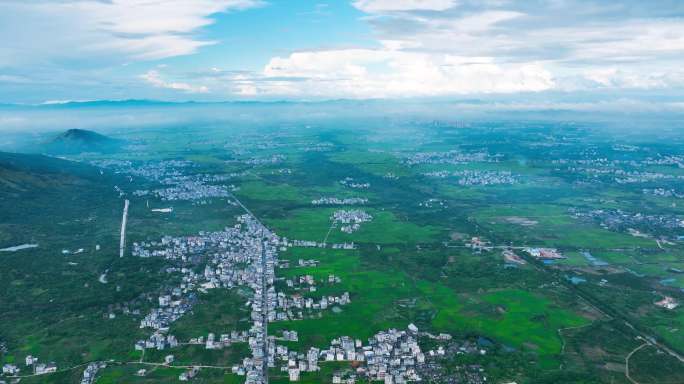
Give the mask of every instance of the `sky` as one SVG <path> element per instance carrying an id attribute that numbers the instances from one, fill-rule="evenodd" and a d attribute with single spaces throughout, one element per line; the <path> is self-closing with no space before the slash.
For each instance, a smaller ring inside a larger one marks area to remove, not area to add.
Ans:
<path id="1" fill-rule="evenodd" d="M 684 1 L 675 0 L 277 0 L 0 0 L 0 103 L 50 103 L 85 100 L 151 99 L 174 101 L 366 99 L 470 97 L 485 95 L 618 95 L 682 95 L 684 79 Z"/>

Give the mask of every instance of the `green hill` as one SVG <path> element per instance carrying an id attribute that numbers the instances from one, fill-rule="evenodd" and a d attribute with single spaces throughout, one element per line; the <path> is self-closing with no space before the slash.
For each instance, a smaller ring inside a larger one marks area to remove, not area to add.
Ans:
<path id="1" fill-rule="evenodd" d="M 44 145 L 44 151 L 48 153 L 57 154 L 75 154 L 89 152 L 109 153 L 118 151 L 124 143 L 123 141 L 111 138 L 93 131 L 78 129 L 70 129 L 55 137 Z"/>
<path id="2" fill-rule="evenodd" d="M 121 203 L 113 185 L 121 185 L 122 179 L 110 173 L 101 173 L 99 169 L 88 164 L 41 155 L 0 152 L 0 248 L 30 241 L 34 239 L 53 239 L 61 237 L 69 238 L 84 232 L 82 225 L 104 211 L 107 217 L 118 218 Z"/>
<path id="3" fill-rule="evenodd" d="M 94 167 L 75 162 L 41 155 L 0 152 L 0 196 L 8 197 L 13 196 L 17 197 L 29 193 L 51 189 L 60 189 L 93 183 L 101 178 L 99 170 Z"/>

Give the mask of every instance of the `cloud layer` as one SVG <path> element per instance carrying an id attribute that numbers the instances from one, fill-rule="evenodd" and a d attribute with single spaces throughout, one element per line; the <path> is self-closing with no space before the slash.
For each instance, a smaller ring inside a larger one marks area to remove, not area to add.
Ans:
<path id="1" fill-rule="evenodd" d="M 457 0 L 356 0 L 352 2 L 353 6 L 362 11 L 368 13 L 392 12 L 401 11 L 430 10 L 435 11 L 443 11 L 453 7 L 457 4 Z"/>
<path id="2" fill-rule="evenodd" d="M 97 86 L 115 91 L 118 98 L 137 98 L 141 89 L 147 97 L 176 98 L 360 98 L 440 96 L 451 95 L 556 91 L 621 90 L 684 90 L 684 3 L 680 0 L 620 0 L 608 2 L 601 0 L 341 0 L 348 11 L 358 13 L 357 22 L 365 27 L 363 39 L 346 44 L 299 41 L 288 46 L 288 40 L 277 35 L 266 37 L 279 43 L 265 53 L 258 39 L 247 53 L 260 60 L 234 60 L 246 52 L 233 50 L 226 40 L 252 38 L 204 33 L 223 13 L 272 6 L 280 0 L 0 0 L 0 36 L 9 36 L 0 43 L 0 88 L 20 90 L 60 88 L 61 93 L 48 98 L 97 98 L 97 92 L 84 94 L 82 90 Z M 330 4 L 311 4 L 311 15 L 324 9 L 327 22 L 308 25 L 290 20 L 282 25 L 312 35 L 317 28 L 338 29 Z M 197 60 L 188 60 L 180 67 L 158 65 L 173 57 L 196 55 Z M 223 53 L 205 56 L 206 46 L 219 44 Z M 249 62 L 250 67 L 230 67 L 235 63 Z M 66 85 L 80 84 L 71 92 Z M 130 64 L 136 71 L 121 69 Z M 281 22 L 270 18 L 263 23 Z"/>
<path id="3" fill-rule="evenodd" d="M 542 1 L 484 0 L 354 0 L 351 5 L 367 14 L 364 19 L 373 29 L 378 49 L 334 49 L 299 51 L 286 56 L 274 56 L 252 80 L 241 80 L 237 90 L 248 89 L 250 94 L 301 95 L 328 97 L 372 97 L 435 96 L 452 94 L 534 92 L 550 90 L 624 89 L 683 88 L 684 72 L 680 64 L 684 59 L 684 3 L 666 0 L 648 3 L 633 1 L 608 2 L 582 0 Z"/>
<path id="4" fill-rule="evenodd" d="M 33 64 L 53 64 L 71 60 L 81 63 L 89 61 L 98 62 L 109 60 L 123 61 L 128 60 L 153 60 L 195 53 L 201 47 L 215 42 L 196 37 L 197 30 L 213 23 L 211 16 L 217 13 L 256 7 L 264 4 L 259 0 L 113 0 L 109 1 L 89 0 L 58 0 L 54 1 L 40 0 L 25 1 L 21 0 L 5 0 L 0 3 L 0 36 L 12 37 L 0 43 L 0 69 L 3 65 Z"/>
<path id="5" fill-rule="evenodd" d="M 189 93 L 205 93 L 209 92 L 209 87 L 202 85 L 193 85 L 188 83 L 180 82 L 169 82 L 163 79 L 159 72 L 156 70 L 151 70 L 140 76 L 140 78 L 144 80 L 148 83 L 155 87 L 176 90 L 183 91 Z"/>
<path id="6" fill-rule="evenodd" d="M 384 48 L 375 50 L 363 49 L 334 50 L 294 53 L 286 57 L 274 57 L 265 67 L 262 74 L 267 78 L 298 78 L 297 81 L 264 82 L 259 85 L 259 91 L 270 93 L 297 94 L 308 94 L 316 96 L 327 96 L 338 93 L 356 97 L 392 97 L 433 96 L 449 94 L 484 93 L 505 93 L 548 90 L 554 86 L 551 74 L 541 66 L 534 63 L 516 64 L 496 64 L 491 57 L 462 57 L 445 54 L 438 55 Z"/>

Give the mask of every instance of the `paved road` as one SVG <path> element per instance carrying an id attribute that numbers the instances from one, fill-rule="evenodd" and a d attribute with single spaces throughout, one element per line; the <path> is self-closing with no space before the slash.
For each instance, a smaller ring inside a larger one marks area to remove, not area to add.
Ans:
<path id="1" fill-rule="evenodd" d="M 267 275 L 267 266 L 266 243 L 264 239 L 264 232 L 267 228 L 238 198 L 232 195 L 232 197 L 240 207 L 256 221 L 261 227 L 262 232 L 261 257 L 260 261 L 262 273 L 261 276 L 261 306 L 262 322 L 264 330 L 261 342 L 263 350 L 262 354 L 261 383 L 268 384 L 268 363 L 269 359 L 268 350 L 268 313 L 269 309 L 267 299 L 268 286 Z"/>
<path id="2" fill-rule="evenodd" d="M 625 375 L 628 380 L 632 383 L 635 384 L 640 384 L 630 376 L 629 365 L 629 361 L 633 354 L 634 354 L 641 349 L 645 347 L 650 345 L 650 343 L 646 342 L 644 342 L 644 343 L 637 347 L 628 354 L 625 359 Z"/>
<path id="3" fill-rule="evenodd" d="M 261 266 L 262 270 L 261 279 L 262 299 L 261 300 L 262 308 L 261 312 L 262 316 L 263 331 L 263 337 L 262 344 L 263 350 L 262 373 L 262 382 L 266 384 L 268 383 L 268 363 L 269 359 L 268 350 L 268 314 L 269 308 L 267 298 L 268 287 L 267 274 L 267 266 L 266 243 L 263 239 L 263 231 L 264 227 L 262 223 L 262 233 Z"/>

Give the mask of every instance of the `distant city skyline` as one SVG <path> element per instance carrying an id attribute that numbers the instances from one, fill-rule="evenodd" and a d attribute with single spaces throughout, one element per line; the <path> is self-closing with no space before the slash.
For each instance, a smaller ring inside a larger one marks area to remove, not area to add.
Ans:
<path id="1" fill-rule="evenodd" d="M 643 1 L 538 0 L 534 1 L 494 0 L 337 0 L 333 1 L 233 0 L 38 0 L 34 1 L 4 0 L 0 8 L 0 103 L 33 103 L 111 99 L 152 99 L 173 101 L 268 100 L 297 100 L 443 97 L 494 94 L 511 95 L 543 92 L 567 94 L 599 92 L 633 96 L 652 92 L 679 95 L 684 85 L 684 3 L 675 0 Z"/>

